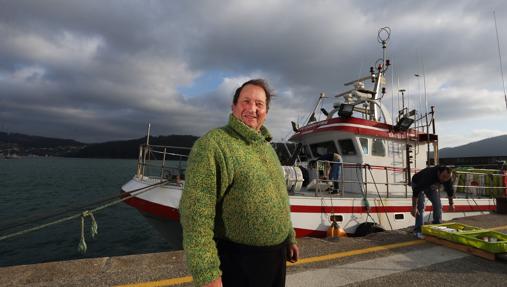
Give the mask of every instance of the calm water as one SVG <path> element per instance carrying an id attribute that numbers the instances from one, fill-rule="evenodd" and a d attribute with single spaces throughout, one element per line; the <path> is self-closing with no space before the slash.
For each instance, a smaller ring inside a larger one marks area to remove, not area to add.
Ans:
<path id="1" fill-rule="evenodd" d="M 36 159 L 0 160 L 0 229 L 14 221 L 25 221 L 30 217 L 84 204 L 119 194 L 121 186 L 134 176 L 136 160 L 42 158 Z M 0 266 L 4 266 L 83 258 L 124 255 L 164 251 L 171 250 L 164 240 L 145 220 L 136 210 L 124 203 L 94 213 L 98 226 L 99 235 L 92 240 L 89 233 L 90 219 L 86 219 L 85 233 L 88 250 L 84 256 L 77 252 L 81 229 L 79 218 L 41 230 L 9 239 L 0 242 Z M 0 230 L 0 235 L 8 234 L 11 230 Z"/>

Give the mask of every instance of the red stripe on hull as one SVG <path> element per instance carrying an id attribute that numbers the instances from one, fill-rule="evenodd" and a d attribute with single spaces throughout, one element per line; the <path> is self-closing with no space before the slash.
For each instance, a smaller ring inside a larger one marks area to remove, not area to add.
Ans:
<path id="1" fill-rule="evenodd" d="M 179 217 L 180 217 L 178 209 L 151 202 L 137 197 L 133 197 L 125 201 L 126 203 L 142 212 L 150 214 L 150 215 L 170 220 L 179 221 Z"/>
<path id="2" fill-rule="evenodd" d="M 366 207 L 362 206 L 311 206 L 295 205 L 291 205 L 291 212 L 298 213 L 363 213 L 367 212 Z M 382 213 L 386 212 L 390 213 L 397 212 L 410 212 L 413 208 L 410 206 L 371 206 L 369 213 Z M 489 211 L 493 211 L 496 209 L 495 205 L 455 205 L 455 212 Z M 424 211 L 433 211 L 432 206 L 426 206 Z M 448 211 L 448 205 L 443 206 L 443 211 Z"/>
<path id="3" fill-rule="evenodd" d="M 179 213 L 178 209 L 166 206 L 135 197 L 125 200 L 126 203 L 144 213 L 164 219 L 176 221 L 179 221 Z M 298 213 L 366 213 L 366 207 L 340 206 L 341 207 L 319 206 L 313 206 L 291 205 L 291 212 Z M 459 205 L 454 207 L 456 212 L 487 211 L 493 211 L 497 208 L 493 205 Z M 399 212 L 411 212 L 411 206 L 387 206 L 385 207 L 370 207 L 370 213 L 382 213 L 386 212 L 390 213 Z M 324 237 L 327 235 L 326 231 L 314 230 L 299 228 L 295 228 L 297 238 L 298 237 Z M 432 206 L 428 206 L 424 209 L 427 211 L 432 211 Z M 448 206 L 444 206 L 443 210 L 448 212 Z"/>

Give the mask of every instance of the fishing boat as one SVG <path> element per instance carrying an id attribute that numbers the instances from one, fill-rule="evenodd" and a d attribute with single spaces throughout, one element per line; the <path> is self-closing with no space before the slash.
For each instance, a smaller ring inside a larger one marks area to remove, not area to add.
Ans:
<path id="1" fill-rule="evenodd" d="M 332 224 L 338 224 L 349 234 L 354 234 L 359 225 L 370 224 L 385 230 L 403 229 L 414 224 L 414 219 L 411 215 L 412 203 L 411 176 L 425 167 L 438 164 L 438 136 L 435 131 L 436 120 L 434 107 L 429 111 L 410 110 L 404 103 L 404 93 L 402 89 L 402 105 L 394 119 L 381 101 L 386 93 L 385 75 L 391 64 L 386 54 L 391 29 L 386 27 L 379 30 L 378 38 L 382 51 L 382 57 L 371 67 L 368 75 L 345 84 L 348 90 L 335 96 L 332 110 L 319 109 L 323 100 L 327 98 L 324 94 L 318 95 L 316 106 L 302 125 L 292 122 L 293 133 L 289 139 L 295 148 L 283 166 L 290 202 L 291 218 L 297 237 L 309 236 L 324 237 Z M 177 147 L 151 145 L 147 142 L 140 147 L 136 175 L 121 188 L 124 195 L 131 197 L 125 202 L 140 211 L 157 230 L 176 248 L 181 247 L 182 236 L 178 207 L 185 181 L 184 160 L 188 152 L 173 152 Z M 501 184 L 487 188 L 471 184 L 462 178 L 472 178 L 461 170 L 454 182 L 458 191 L 454 200 L 455 209 L 450 213 L 446 198 L 442 200 L 443 210 L 443 220 L 489 213 L 495 209 L 495 193 L 505 193 L 505 174 L 492 172 L 481 176 L 499 176 Z M 336 164 L 340 170 L 338 178 L 329 178 L 329 168 Z M 425 221 L 430 220 L 432 208 L 431 203 L 427 200 Z M 341 160 L 324 159 L 327 154 L 340 154 Z M 174 159 L 182 160 L 175 166 Z"/>

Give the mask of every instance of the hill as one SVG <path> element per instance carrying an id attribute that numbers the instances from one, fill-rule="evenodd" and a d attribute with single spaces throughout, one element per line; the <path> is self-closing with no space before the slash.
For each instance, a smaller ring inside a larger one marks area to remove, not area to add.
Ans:
<path id="1" fill-rule="evenodd" d="M 5 156 L 14 154 L 21 156 L 34 156 L 32 155 L 41 156 L 63 156 L 71 152 L 74 152 L 83 148 L 85 144 L 69 139 L 62 139 L 27 135 L 16 133 L 12 133 L 0 132 L 0 156 L 5 155 Z"/>
<path id="2" fill-rule="evenodd" d="M 146 137 L 136 139 L 87 144 L 79 142 L 74 140 L 25 135 L 24 134 L 0 132 L 0 157 L 14 154 L 18 156 L 55 156 L 66 157 L 89 158 L 129 158 L 134 159 L 138 157 L 140 145 L 146 143 Z M 198 137 L 190 135 L 169 135 L 167 136 L 150 136 L 150 145 L 157 145 L 184 147 L 191 148 Z M 274 143 L 273 146 L 279 157 L 281 162 L 286 162 L 289 158 L 288 148 L 292 153 L 296 145 L 292 144 Z M 188 154 L 190 149 L 172 149 L 166 151 L 179 154 Z"/>
<path id="3" fill-rule="evenodd" d="M 67 154 L 68 157 L 93 158 L 138 158 L 139 146 L 146 142 L 146 136 L 142 138 L 122 141 L 113 141 L 101 143 L 90 144 L 78 151 Z M 168 136 L 150 136 L 150 145 L 159 145 L 185 147 L 192 147 L 193 144 L 199 137 L 188 135 L 170 135 Z M 179 150 L 177 151 L 167 151 L 183 154 L 187 154 L 189 150 Z"/>
<path id="4" fill-rule="evenodd" d="M 10 133 L 0 132 L 0 156 L 16 155 L 21 157 L 26 156 L 56 156 L 67 157 L 90 158 L 137 158 L 139 150 L 139 146 L 147 141 L 145 137 L 136 139 L 129 140 L 87 144 L 69 139 L 64 139 L 27 135 L 16 133 Z M 167 136 L 162 136 L 150 137 L 150 144 L 155 145 L 165 145 L 185 147 L 191 147 L 198 137 L 187 135 L 171 135 Z M 177 153 L 184 153 L 180 151 Z"/>
<path id="5" fill-rule="evenodd" d="M 489 138 L 478 141 L 455 147 L 451 148 L 444 148 L 439 150 L 439 154 L 440 158 L 450 158 L 473 157 L 494 157 L 507 156 L 507 135 L 498 136 Z"/>

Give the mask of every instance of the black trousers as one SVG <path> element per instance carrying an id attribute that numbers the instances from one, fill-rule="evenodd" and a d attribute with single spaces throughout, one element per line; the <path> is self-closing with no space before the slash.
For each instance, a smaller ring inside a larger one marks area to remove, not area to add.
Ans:
<path id="1" fill-rule="evenodd" d="M 224 287 L 281 287 L 285 286 L 286 269 L 287 249 L 288 243 L 284 243 L 274 246 L 262 247 L 239 244 L 219 239 L 217 243 L 218 254 L 220 259 L 220 268 L 222 272 L 222 281 Z"/>

